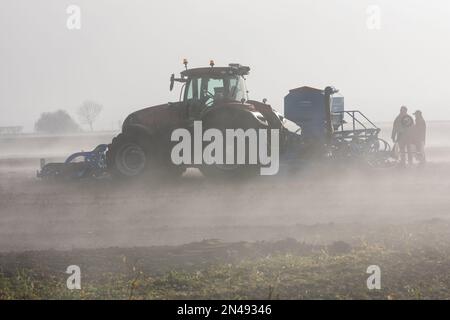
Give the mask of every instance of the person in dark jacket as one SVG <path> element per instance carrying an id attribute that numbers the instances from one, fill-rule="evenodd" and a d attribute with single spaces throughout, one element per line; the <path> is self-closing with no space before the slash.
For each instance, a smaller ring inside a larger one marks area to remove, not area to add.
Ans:
<path id="1" fill-rule="evenodd" d="M 414 143 L 416 147 L 417 151 L 418 159 L 420 163 L 421 164 L 425 164 L 426 160 L 425 152 L 426 132 L 426 123 L 424 119 L 420 110 L 418 110 L 414 113 L 415 119 L 415 124 L 413 129 L 414 133 Z"/>
<path id="2" fill-rule="evenodd" d="M 413 141 L 412 134 L 413 134 L 414 120 L 408 113 L 408 107 L 402 106 L 400 110 L 400 114 L 396 118 L 394 122 L 392 133 L 391 137 L 394 143 L 398 143 L 399 148 L 400 152 L 400 165 L 405 167 L 406 163 L 406 154 L 408 157 L 408 164 L 412 165 L 413 161 L 412 146 Z"/>

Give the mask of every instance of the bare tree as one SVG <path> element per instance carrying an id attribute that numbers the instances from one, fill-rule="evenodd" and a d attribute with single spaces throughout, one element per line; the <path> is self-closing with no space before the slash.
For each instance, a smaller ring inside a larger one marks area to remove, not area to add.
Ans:
<path id="1" fill-rule="evenodd" d="M 83 124 L 89 125 L 91 131 L 93 131 L 93 124 L 103 108 L 103 106 L 93 101 L 85 101 L 78 109 L 77 113 L 80 119 L 80 122 Z"/>

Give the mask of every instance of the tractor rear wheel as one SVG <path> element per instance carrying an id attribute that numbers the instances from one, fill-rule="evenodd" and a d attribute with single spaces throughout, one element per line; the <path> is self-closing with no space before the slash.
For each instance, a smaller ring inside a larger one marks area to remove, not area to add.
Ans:
<path id="1" fill-rule="evenodd" d="M 200 167 L 200 170 L 205 177 L 217 179 L 232 179 L 247 178 L 255 176 L 259 173 L 260 166 L 258 158 L 257 164 L 249 164 L 249 158 L 250 146 L 247 140 L 245 144 L 245 164 L 237 164 L 236 160 L 233 164 L 225 164 L 226 152 L 227 152 L 225 144 L 226 129 L 242 129 L 245 131 L 248 129 L 253 129 L 258 130 L 260 126 L 252 116 L 244 112 L 233 112 L 228 111 L 224 112 L 218 112 L 207 117 L 204 121 L 204 130 L 215 128 L 222 132 L 224 145 L 223 156 L 224 154 L 223 164 L 214 163 L 210 165 L 204 164 Z M 237 150 L 237 146 L 235 143 L 234 150 L 235 161 L 236 159 L 237 152 L 243 150 Z"/>

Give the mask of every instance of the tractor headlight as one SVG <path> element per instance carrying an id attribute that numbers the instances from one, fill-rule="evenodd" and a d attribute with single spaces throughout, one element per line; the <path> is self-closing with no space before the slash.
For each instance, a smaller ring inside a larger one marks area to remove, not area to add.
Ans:
<path id="1" fill-rule="evenodd" d="M 283 122 L 283 126 L 289 131 L 295 134 L 300 136 L 302 133 L 302 128 L 294 122 L 289 120 L 285 118 L 284 118 Z"/>
<path id="2" fill-rule="evenodd" d="M 251 114 L 262 124 L 266 126 L 268 126 L 268 123 L 264 116 L 259 112 L 257 111 L 252 111 Z"/>

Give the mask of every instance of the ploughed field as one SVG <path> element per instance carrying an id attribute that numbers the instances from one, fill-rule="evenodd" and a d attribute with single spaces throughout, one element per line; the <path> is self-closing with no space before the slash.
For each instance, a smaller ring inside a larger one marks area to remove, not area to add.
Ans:
<path id="1" fill-rule="evenodd" d="M 0 298 L 226 298 L 386 298 L 450 298 L 450 232 L 450 139 L 450 122 L 429 123 L 428 158 L 430 163 L 424 168 L 366 170 L 340 165 L 331 167 L 313 163 L 294 168 L 283 166 L 276 177 L 259 177 L 246 182 L 222 182 L 206 181 L 196 170 L 190 170 L 178 181 L 147 181 L 115 183 L 108 179 L 65 183 L 39 181 L 35 177 L 41 156 L 60 161 L 71 152 L 91 149 L 100 143 L 109 143 L 114 133 L 58 137 L 25 136 L 0 138 Z M 79 265 L 82 272 L 82 290 L 69 291 L 64 284 L 68 276 L 65 272 L 68 265 Z M 381 270 L 381 290 L 367 290 L 368 265 L 378 265 Z"/>

